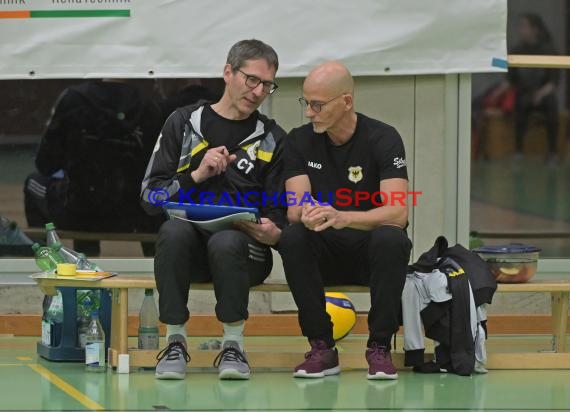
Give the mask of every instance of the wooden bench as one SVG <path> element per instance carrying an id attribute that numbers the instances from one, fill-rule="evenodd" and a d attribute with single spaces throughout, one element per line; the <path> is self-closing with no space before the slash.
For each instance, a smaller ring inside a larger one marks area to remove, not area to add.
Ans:
<path id="1" fill-rule="evenodd" d="M 488 369 L 570 369 L 570 353 L 565 352 L 567 321 L 570 291 L 570 280 L 534 280 L 528 283 L 516 284 L 499 284 L 497 293 L 531 292 L 547 293 L 551 295 L 553 346 L 553 352 L 489 353 L 487 365 Z M 128 347 L 128 290 L 133 288 L 152 289 L 156 288 L 155 278 L 148 276 L 134 276 L 128 275 L 109 278 L 94 282 L 64 279 L 35 279 L 43 292 L 52 295 L 56 294 L 56 287 L 103 288 L 112 290 L 112 313 L 109 358 L 109 364 L 115 368 L 118 364 L 119 354 L 128 354 L 130 366 L 137 367 L 155 367 L 157 351 L 141 350 Z M 284 353 L 248 352 L 249 359 L 254 367 L 293 368 L 299 361 L 299 352 Z M 207 351 L 192 351 L 192 367 L 210 367 L 216 353 Z M 366 364 L 362 353 L 341 353 L 341 361 L 344 367 L 365 368 Z M 288 286 L 283 283 L 265 283 L 251 288 L 255 292 L 289 292 Z M 334 291 L 368 293 L 368 288 L 364 286 L 346 285 L 330 287 Z M 192 284 L 192 290 L 213 290 L 212 283 Z M 396 367 L 403 368 L 403 353 L 394 352 L 393 356 Z"/>

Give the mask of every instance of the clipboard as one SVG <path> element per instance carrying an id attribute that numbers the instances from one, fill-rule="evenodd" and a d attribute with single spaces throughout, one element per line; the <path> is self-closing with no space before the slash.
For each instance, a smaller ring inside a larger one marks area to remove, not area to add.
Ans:
<path id="1" fill-rule="evenodd" d="M 169 214 L 173 211 L 181 211 L 185 212 L 185 218 L 192 221 L 206 221 L 241 213 L 245 213 L 253 215 L 259 223 L 260 218 L 258 208 L 221 205 L 198 204 L 188 203 L 168 202 L 163 206 Z M 179 212 L 176 215 L 182 217 Z"/>
<path id="2" fill-rule="evenodd" d="M 192 204 L 187 203 L 167 202 L 164 207 L 170 219 L 178 219 L 192 223 L 208 231 L 213 232 L 232 228 L 234 222 L 244 221 L 249 222 L 260 223 L 261 221 L 259 214 L 259 210 L 256 208 L 232 206 L 220 205 Z"/>

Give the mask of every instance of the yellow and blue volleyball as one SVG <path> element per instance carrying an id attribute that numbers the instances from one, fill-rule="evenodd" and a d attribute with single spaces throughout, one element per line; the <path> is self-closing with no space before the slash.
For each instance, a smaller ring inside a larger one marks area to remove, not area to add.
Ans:
<path id="1" fill-rule="evenodd" d="M 349 297 L 342 293 L 334 292 L 325 292 L 326 307 L 326 311 L 329 315 L 333 324 L 333 339 L 336 341 L 340 340 L 347 336 L 356 324 L 356 312 L 353 304 Z"/>

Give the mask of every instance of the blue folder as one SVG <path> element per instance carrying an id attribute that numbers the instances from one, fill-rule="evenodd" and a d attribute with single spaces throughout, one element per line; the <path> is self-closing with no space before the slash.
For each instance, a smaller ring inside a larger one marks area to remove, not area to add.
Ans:
<path id="1" fill-rule="evenodd" d="M 249 213 L 254 214 L 258 222 L 260 220 L 259 211 L 257 208 L 235 206 L 200 204 L 183 203 L 173 202 L 168 202 L 163 206 L 167 211 L 171 210 L 184 211 L 188 220 L 199 221 L 206 221 L 215 219 L 238 213 Z"/>

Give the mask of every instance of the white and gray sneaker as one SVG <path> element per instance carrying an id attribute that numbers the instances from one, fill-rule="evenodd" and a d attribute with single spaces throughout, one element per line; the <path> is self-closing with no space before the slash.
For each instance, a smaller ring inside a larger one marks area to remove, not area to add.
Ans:
<path id="1" fill-rule="evenodd" d="M 155 375 L 157 379 L 176 379 L 178 380 L 185 379 L 186 373 L 186 364 L 191 360 L 187 350 L 186 340 L 182 335 L 176 334 L 170 336 L 168 339 L 168 346 L 159 352 L 157 356 L 158 361 L 156 366 Z"/>
<path id="2" fill-rule="evenodd" d="M 244 351 L 241 350 L 238 343 L 232 340 L 229 340 L 223 343 L 222 351 L 217 356 L 214 361 L 214 367 L 218 367 L 219 373 L 219 378 L 225 380 L 240 380 L 249 379 L 250 373 L 250 368 Z"/>

